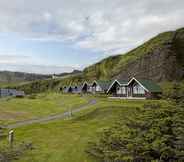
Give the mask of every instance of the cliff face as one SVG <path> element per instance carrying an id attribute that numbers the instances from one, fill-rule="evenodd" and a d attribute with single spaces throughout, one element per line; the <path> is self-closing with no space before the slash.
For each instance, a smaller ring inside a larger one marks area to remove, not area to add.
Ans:
<path id="1" fill-rule="evenodd" d="M 111 67 L 108 67 L 108 74 L 104 72 L 107 65 L 105 66 L 105 62 L 110 62 L 110 58 L 106 58 L 108 59 L 103 61 L 84 70 L 84 74 L 89 77 L 89 74 L 91 74 L 98 79 L 104 78 L 107 79 L 112 78 L 125 79 L 129 79 L 134 76 L 134 77 L 142 79 L 150 79 L 157 82 L 179 80 L 184 79 L 184 29 L 180 29 L 173 32 L 168 32 L 160 34 L 156 37 L 147 42 L 141 46 L 120 57 L 121 56 L 115 56 L 119 60 L 118 62 L 116 58 L 116 64 L 111 63 Z M 101 75 L 97 75 L 98 72 Z M 103 68 L 98 68 L 101 66 Z"/>
<path id="2" fill-rule="evenodd" d="M 180 80 L 184 78 L 184 30 L 179 30 L 175 32 L 173 32 L 173 34 L 172 39 L 166 42 L 160 47 L 158 47 L 152 50 L 152 52 L 148 53 L 141 57 L 136 60 L 129 63 L 125 66 L 117 77 L 117 78 L 122 79 L 128 79 L 133 76 L 137 78 L 141 78 L 150 79 L 159 82 L 163 81 L 167 81 Z"/>

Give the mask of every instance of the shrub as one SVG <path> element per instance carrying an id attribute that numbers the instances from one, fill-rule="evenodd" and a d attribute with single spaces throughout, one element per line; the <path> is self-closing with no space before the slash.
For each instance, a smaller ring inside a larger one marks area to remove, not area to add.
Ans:
<path id="1" fill-rule="evenodd" d="M 98 140 L 94 142 L 90 142 L 88 147 L 87 152 L 91 155 L 102 161 L 109 162 L 123 162 L 127 161 L 140 162 L 145 162 L 158 161 L 162 162 L 177 161 L 184 161 L 184 124 L 183 120 L 184 116 L 184 108 L 178 106 L 162 107 L 161 105 L 159 109 L 155 109 L 155 106 L 146 104 L 143 109 L 139 109 L 136 114 L 134 118 L 129 118 L 125 120 L 121 120 L 112 127 L 103 131 L 100 135 Z"/>
<path id="2" fill-rule="evenodd" d="M 0 148 L 0 162 L 10 162 L 14 160 L 18 160 L 20 157 L 25 151 L 34 149 L 32 143 L 23 143 L 17 146 L 12 149 L 6 148 Z"/>
<path id="3" fill-rule="evenodd" d="M 166 82 L 161 84 L 163 91 L 163 96 L 162 94 L 163 99 L 171 99 L 177 102 L 179 102 L 184 101 L 184 81 L 180 81 L 182 82 Z"/>

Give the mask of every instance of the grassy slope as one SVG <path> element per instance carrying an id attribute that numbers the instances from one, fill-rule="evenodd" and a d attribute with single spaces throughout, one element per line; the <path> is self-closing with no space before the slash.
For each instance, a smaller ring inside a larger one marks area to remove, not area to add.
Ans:
<path id="1" fill-rule="evenodd" d="M 163 43 L 168 41 L 172 38 L 173 32 L 167 32 L 165 33 L 159 34 L 159 35 L 147 42 L 141 46 L 123 55 L 112 56 L 108 58 L 103 60 L 98 63 L 84 69 L 83 75 L 79 75 L 70 77 L 63 79 L 55 79 L 45 80 L 33 82 L 31 84 L 27 84 L 19 86 L 17 87 L 28 93 L 41 92 L 49 90 L 58 90 L 60 86 L 74 84 L 79 84 L 83 81 L 85 80 L 102 79 L 110 79 L 114 76 L 118 75 L 118 73 L 122 70 L 124 66 L 128 64 L 129 62 L 134 61 L 140 57 L 146 54 L 149 54 L 154 48 L 159 47 L 163 45 Z"/>
<path id="2" fill-rule="evenodd" d="M 89 67 L 88 67 L 84 70 L 84 74 L 87 78 L 91 78 L 108 79 L 113 77 L 119 74 L 119 72 L 123 70 L 123 67 L 127 65 L 128 63 L 136 60 L 142 56 L 151 53 L 153 49 L 163 46 L 164 43 L 169 41 L 172 39 L 173 35 L 174 32 L 166 32 L 158 35 L 152 39 L 148 41 L 142 45 L 131 51 L 125 54 L 121 55 L 113 56 L 103 60 L 100 62 Z"/>
<path id="3" fill-rule="evenodd" d="M 34 74 L 30 73 L 18 72 L 4 71 L 0 71 L 0 82 L 4 82 L 4 83 L 8 82 L 9 83 L 13 83 L 18 82 L 16 83 L 27 82 L 37 80 L 46 79 L 51 77 L 50 75 Z"/>
<path id="4" fill-rule="evenodd" d="M 10 82 L 12 83 L 4 82 L 0 82 L 0 88 L 12 87 L 15 86 L 25 84 L 30 82 Z"/>
<path id="5" fill-rule="evenodd" d="M 86 110 L 74 116 L 73 120 L 57 121 L 46 124 L 34 125 L 20 128 L 15 130 L 16 134 L 16 142 L 25 141 L 29 141 L 33 143 L 35 149 L 26 153 L 18 162 L 78 162 L 92 162 L 95 161 L 86 155 L 85 150 L 87 146 L 88 141 L 94 140 L 97 136 L 97 132 L 112 125 L 116 121 L 117 121 L 120 115 L 125 117 L 130 116 L 136 115 L 135 111 L 137 107 L 142 107 L 143 104 L 147 102 L 160 102 L 164 104 L 168 103 L 164 101 L 145 101 L 111 100 L 103 98 L 98 100 L 98 104 L 91 106 L 91 109 Z"/>
<path id="6" fill-rule="evenodd" d="M 26 84 L 14 86 L 11 87 L 14 88 L 21 90 L 24 90 L 26 94 L 37 93 L 49 91 L 59 91 L 60 87 L 66 86 L 69 85 L 77 84 L 81 84 L 81 82 L 85 80 L 83 76 L 81 75 L 74 75 L 76 76 L 72 76 L 64 79 L 51 79 L 36 81 Z"/>
<path id="7" fill-rule="evenodd" d="M 0 123 L 6 124 L 8 123 L 12 123 L 17 121 L 24 120 L 41 117 L 50 115 L 60 113 L 76 108 L 81 105 L 85 104 L 89 101 L 85 98 L 82 98 L 78 95 L 72 95 L 72 97 L 69 95 L 64 95 L 56 93 L 49 93 L 45 94 L 41 94 L 37 95 L 36 99 L 26 98 L 16 98 L 12 99 L 6 98 L 0 100 Z"/>
<path id="8" fill-rule="evenodd" d="M 54 79 L 38 81 L 33 82 L 29 84 L 25 84 L 20 86 L 16 86 L 16 88 L 24 90 L 27 93 L 34 93 L 43 92 L 49 90 L 58 90 L 61 86 L 73 84 L 81 84 L 84 80 L 105 79 L 111 79 L 116 76 L 123 70 L 125 66 L 131 62 L 133 62 L 145 55 L 150 55 L 155 48 L 160 48 L 169 42 L 170 42 L 174 35 L 175 34 L 177 34 L 177 38 L 174 43 L 174 50 L 178 53 L 179 59 L 178 57 L 179 63 L 180 61 L 183 66 L 183 59 L 184 61 L 183 52 L 183 43 L 180 42 L 184 40 L 183 34 L 184 36 L 184 28 L 178 30 L 176 32 L 172 32 L 174 31 L 162 33 L 153 38 L 142 45 L 127 53 L 115 56 L 112 56 L 84 69 L 83 74 L 81 74 L 74 76 L 69 77 L 62 79 Z"/>

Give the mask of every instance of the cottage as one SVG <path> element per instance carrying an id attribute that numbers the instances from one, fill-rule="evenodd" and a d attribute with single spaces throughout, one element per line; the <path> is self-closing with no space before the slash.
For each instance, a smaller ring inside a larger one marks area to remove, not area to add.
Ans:
<path id="1" fill-rule="evenodd" d="M 75 93 L 76 94 L 81 93 L 81 86 L 69 86 L 65 88 L 64 91 L 66 93 Z"/>
<path id="2" fill-rule="evenodd" d="M 107 91 L 107 94 L 111 94 L 116 97 L 127 97 L 127 87 L 128 81 L 122 80 L 114 80 L 114 82 L 112 82 L 112 83 L 109 87 Z"/>
<path id="3" fill-rule="evenodd" d="M 24 91 L 19 91 L 15 89 L 6 89 L 2 88 L 4 89 L 0 89 L 0 97 L 6 97 L 10 96 L 19 97 L 24 97 L 25 95 Z"/>
<path id="4" fill-rule="evenodd" d="M 152 81 L 148 80 L 137 80 L 136 78 L 132 78 L 129 82 L 116 80 L 112 83 L 107 92 L 108 94 L 112 94 L 115 97 L 129 98 L 129 99 L 133 98 L 134 99 L 140 99 L 155 98 L 159 97 L 159 96 L 161 93 L 161 89 L 157 84 Z"/>
<path id="5" fill-rule="evenodd" d="M 82 86 L 81 89 L 82 92 L 84 93 L 88 93 L 89 91 L 90 85 L 85 81 Z"/>
<path id="6" fill-rule="evenodd" d="M 141 79 L 137 80 L 136 78 L 132 78 L 128 83 L 128 87 L 127 96 L 130 97 L 147 98 L 158 98 L 159 96 L 162 92 L 162 91 L 159 85 L 158 85 L 152 81 L 150 80 L 143 80 Z"/>
<path id="7" fill-rule="evenodd" d="M 66 87 L 65 87 L 63 91 L 65 93 L 71 93 L 72 91 L 72 87 L 70 86 Z"/>
<path id="8" fill-rule="evenodd" d="M 77 85 L 79 86 L 73 86 L 73 93 L 77 94 L 81 93 L 81 86 Z"/>
<path id="9" fill-rule="evenodd" d="M 10 96 L 9 89 L 6 89 L 2 88 L 1 90 L 0 88 L 0 97 L 5 97 Z"/>
<path id="10" fill-rule="evenodd" d="M 15 89 L 8 89 L 9 96 L 16 96 L 18 91 Z"/>
<path id="11" fill-rule="evenodd" d="M 60 91 L 64 93 L 67 93 L 67 86 L 64 86 L 60 88 Z M 62 89 L 62 90 L 61 91 L 61 89 Z"/>
<path id="12" fill-rule="evenodd" d="M 84 93 L 92 93 L 92 84 L 89 83 L 85 81 L 81 87 L 81 92 Z"/>
<path id="13" fill-rule="evenodd" d="M 18 97 L 24 97 L 25 96 L 25 92 L 23 91 L 17 91 L 15 95 L 13 96 Z"/>
<path id="14" fill-rule="evenodd" d="M 98 93 L 106 93 L 111 83 L 111 81 L 94 81 L 91 86 L 91 89 L 92 93 L 95 93 L 93 94 Z"/>

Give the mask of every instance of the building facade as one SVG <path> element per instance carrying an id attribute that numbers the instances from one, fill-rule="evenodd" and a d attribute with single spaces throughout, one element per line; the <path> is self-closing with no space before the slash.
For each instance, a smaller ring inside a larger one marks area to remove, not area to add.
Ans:
<path id="1" fill-rule="evenodd" d="M 136 78 L 132 78 L 129 82 L 116 80 L 112 83 L 107 92 L 109 94 L 113 96 L 114 97 L 134 98 L 146 99 L 147 98 L 158 98 L 159 96 L 162 92 L 160 86 L 159 86 L 155 83 L 149 80 L 137 80 Z"/>

